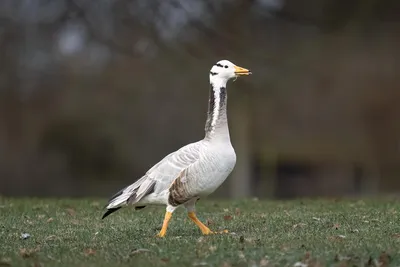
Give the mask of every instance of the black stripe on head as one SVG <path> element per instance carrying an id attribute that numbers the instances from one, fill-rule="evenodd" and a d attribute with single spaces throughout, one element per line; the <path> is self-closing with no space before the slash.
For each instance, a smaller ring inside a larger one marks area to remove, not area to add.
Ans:
<path id="1" fill-rule="evenodd" d="M 219 67 L 223 67 L 223 65 L 219 63 L 214 64 Z"/>
<path id="2" fill-rule="evenodd" d="M 214 76 L 218 74 L 219 73 L 213 72 L 210 71 L 210 75 Z"/>

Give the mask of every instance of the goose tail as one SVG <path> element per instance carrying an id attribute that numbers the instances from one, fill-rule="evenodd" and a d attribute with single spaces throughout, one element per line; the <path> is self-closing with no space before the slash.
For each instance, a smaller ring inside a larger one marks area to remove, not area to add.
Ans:
<path id="1" fill-rule="evenodd" d="M 149 179 L 145 176 L 143 177 L 133 184 L 121 190 L 115 194 L 110 198 L 106 207 L 107 210 L 102 217 L 103 219 L 114 212 L 118 210 L 122 207 L 128 204 L 135 204 L 139 202 L 142 198 L 149 194 L 153 192 L 155 184 L 154 180 Z"/>

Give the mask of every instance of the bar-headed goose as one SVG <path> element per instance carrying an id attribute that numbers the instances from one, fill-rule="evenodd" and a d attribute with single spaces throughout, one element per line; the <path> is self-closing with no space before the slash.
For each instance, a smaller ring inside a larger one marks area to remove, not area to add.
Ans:
<path id="1" fill-rule="evenodd" d="M 188 216 L 200 229 L 204 235 L 214 233 L 198 219 L 195 213 L 195 203 L 201 197 L 206 196 L 215 191 L 225 180 L 234 168 L 236 161 L 236 155 L 230 140 L 227 115 L 227 91 L 226 87 L 228 80 L 252 73 L 247 69 L 239 67 L 227 60 L 221 60 L 212 67 L 209 74 L 210 86 L 209 106 L 205 128 L 205 136 L 202 140 L 187 145 L 168 155 L 149 170 L 139 180 L 123 189 L 113 196 L 109 201 L 104 218 L 115 211 L 128 204 L 132 205 L 137 209 L 143 208 L 147 205 L 166 205 L 166 212 L 162 228 L 158 236 L 164 237 L 173 212 L 182 205 L 187 209 Z"/>

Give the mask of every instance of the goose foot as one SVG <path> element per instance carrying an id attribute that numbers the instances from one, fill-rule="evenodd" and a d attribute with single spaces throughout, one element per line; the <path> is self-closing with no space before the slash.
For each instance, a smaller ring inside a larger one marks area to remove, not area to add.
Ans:
<path id="1" fill-rule="evenodd" d="M 202 231 L 203 235 L 214 235 L 221 234 L 225 234 L 229 233 L 229 231 L 225 229 L 221 231 L 212 231 L 208 229 L 210 231 Z"/>

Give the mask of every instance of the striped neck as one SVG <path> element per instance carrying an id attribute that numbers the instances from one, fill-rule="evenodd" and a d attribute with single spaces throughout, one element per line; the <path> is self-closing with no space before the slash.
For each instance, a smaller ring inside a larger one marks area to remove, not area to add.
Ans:
<path id="1" fill-rule="evenodd" d="M 208 139 L 219 137 L 229 137 L 229 133 L 227 117 L 227 97 L 226 80 L 219 79 L 215 80 L 210 79 L 210 86 L 209 101 L 207 117 L 205 128 L 205 137 Z"/>

